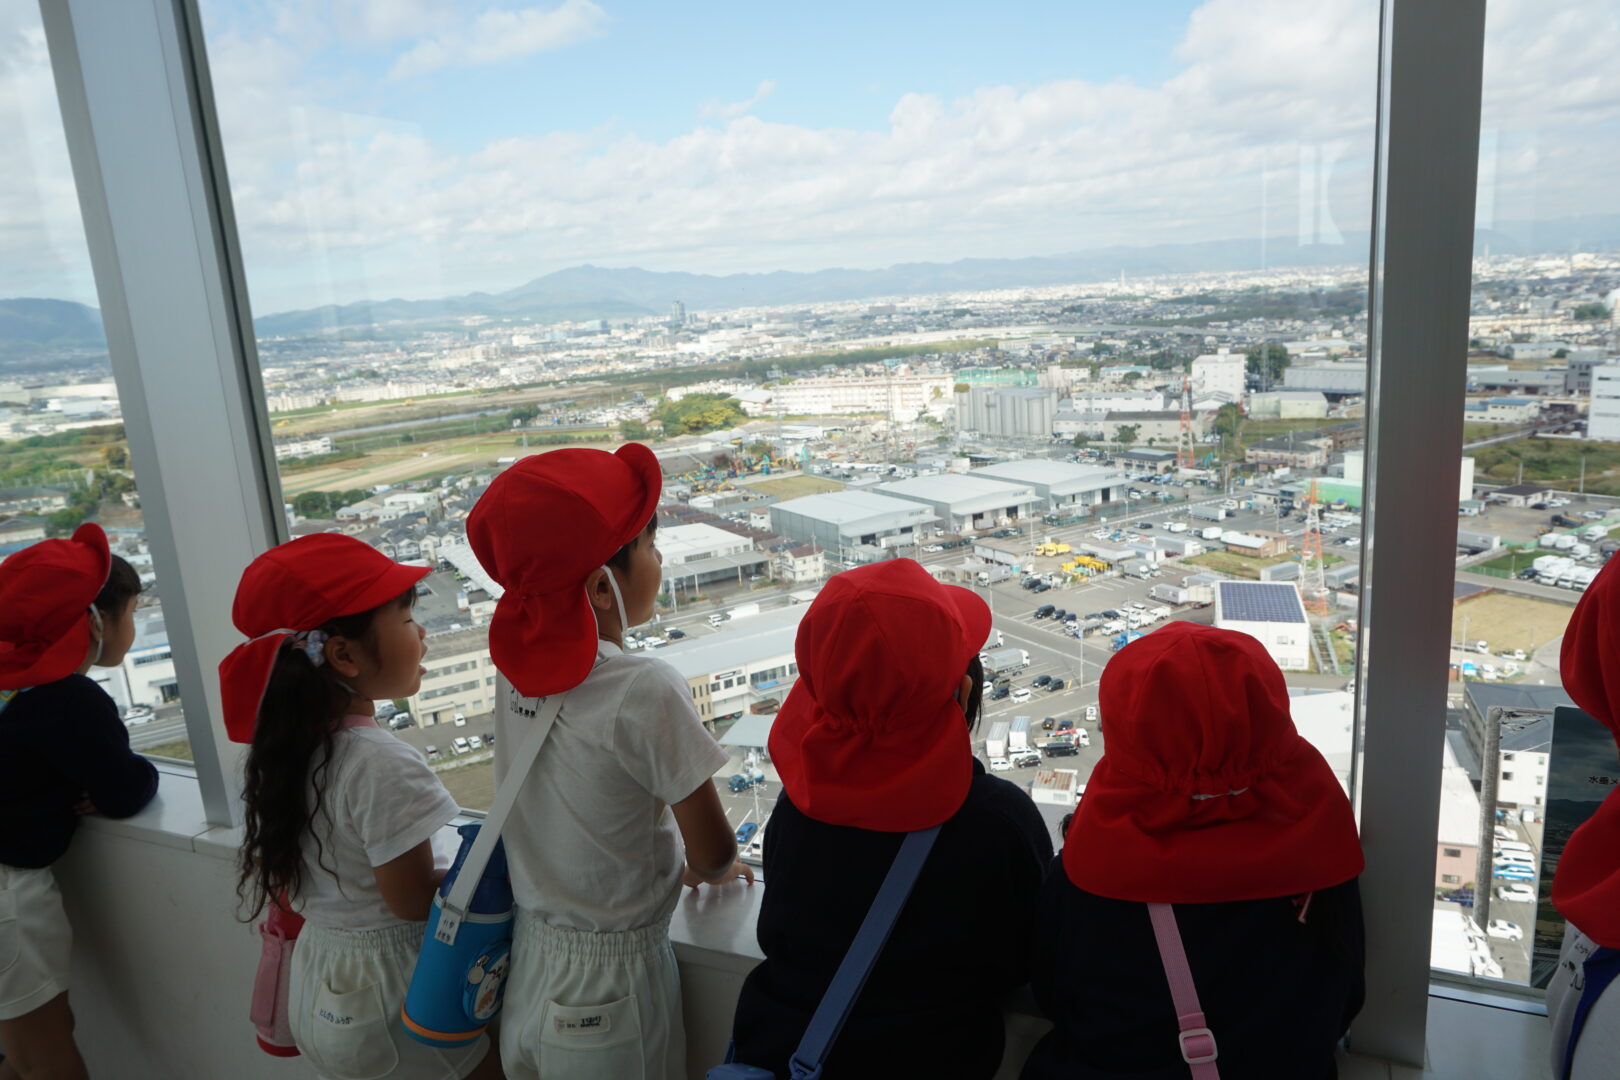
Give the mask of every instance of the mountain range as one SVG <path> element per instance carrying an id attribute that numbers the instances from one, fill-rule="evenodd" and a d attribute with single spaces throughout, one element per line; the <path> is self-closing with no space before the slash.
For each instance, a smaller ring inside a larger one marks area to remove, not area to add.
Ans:
<path id="1" fill-rule="evenodd" d="M 476 292 L 438 299 L 365 301 L 257 316 L 254 327 L 260 338 L 303 337 L 348 328 L 444 322 L 471 315 L 526 318 L 541 322 L 633 317 L 665 313 L 678 301 L 695 310 L 859 300 L 883 297 L 1082 283 L 1141 276 L 1258 269 L 1264 261 L 1273 267 L 1312 267 L 1353 264 L 1367 259 L 1368 237 L 1350 233 L 1337 245 L 1298 245 L 1283 237 L 1264 242 L 1260 238 L 1103 249 L 1065 255 L 1006 259 L 975 258 L 946 263 L 905 263 L 882 269 L 836 269 L 717 275 L 584 265 L 553 272 L 501 293 Z M 46 349 L 106 349 L 96 309 L 64 300 L 26 299 L 0 300 L 0 371 Z M 1475 233 L 1475 250 L 1500 255 L 1620 250 L 1620 213 L 1533 223 L 1505 223 Z"/>

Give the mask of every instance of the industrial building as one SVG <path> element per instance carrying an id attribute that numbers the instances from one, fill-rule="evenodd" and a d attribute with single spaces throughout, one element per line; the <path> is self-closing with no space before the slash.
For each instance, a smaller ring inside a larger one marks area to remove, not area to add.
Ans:
<path id="1" fill-rule="evenodd" d="M 799 675 L 794 652 L 798 625 L 809 606 L 795 603 L 787 607 L 727 620 L 714 633 L 686 639 L 658 650 L 657 657 L 673 666 L 687 682 L 700 718 L 708 723 L 773 699 L 783 701 Z"/>
<path id="2" fill-rule="evenodd" d="M 1545 804 L 1553 722 L 1549 713 L 1501 717 L 1497 802 L 1500 807 L 1543 809 Z M 1512 710 L 1548 710 L 1575 705 L 1562 686 L 1515 684 L 1469 681 L 1465 687 L 1464 731 L 1475 761 L 1484 761 L 1488 714 L 1492 706 Z"/>
<path id="3" fill-rule="evenodd" d="M 846 561 L 871 561 L 888 557 L 889 549 L 920 543 L 920 532 L 937 521 L 934 512 L 914 500 L 895 498 L 869 490 L 849 490 L 798 497 L 769 507 L 772 531 L 801 543 L 815 545 Z"/>
<path id="4" fill-rule="evenodd" d="M 1332 363 L 1292 366 L 1283 372 L 1283 389 L 1318 391 L 1332 398 L 1364 395 L 1367 390 L 1367 365 L 1363 362 L 1330 362 Z"/>
<path id="5" fill-rule="evenodd" d="M 1036 513 L 1041 500 L 1028 484 L 1012 483 L 983 476 L 946 474 L 902 480 L 878 485 L 873 489 L 881 494 L 930 507 L 933 516 L 952 532 L 967 532 L 1016 522 Z"/>
<path id="6" fill-rule="evenodd" d="M 1246 358 L 1243 354 L 1221 353 L 1197 356 L 1192 362 L 1190 376 L 1191 387 L 1195 395 L 1206 394 L 1222 394 L 1232 401 L 1240 400 L 1245 389 L 1246 369 Z"/>
<path id="7" fill-rule="evenodd" d="M 738 582 L 765 574 L 772 556 L 756 550 L 750 539 L 706 523 L 661 526 L 657 538 L 658 548 L 664 557 L 663 576 L 667 588 L 696 590 L 707 584 L 718 582 Z"/>
<path id="8" fill-rule="evenodd" d="M 992 387 L 971 387 L 967 393 L 956 395 L 956 417 L 958 430 L 979 432 L 980 436 L 1010 438 L 1049 438 L 1053 433 L 1057 410 L 1058 392 L 1054 389 L 1035 387 Z"/>
<path id="9" fill-rule="evenodd" d="M 1328 411 L 1327 398 L 1319 391 L 1286 390 L 1251 394 L 1248 399 L 1248 416 L 1252 419 L 1307 419 L 1326 418 Z"/>
<path id="10" fill-rule="evenodd" d="M 1588 438 L 1607 441 L 1620 441 L 1620 360 L 1593 366 L 1590 371 L 1590 401 L 1587 432 Z"/>
<path id="11" fill-rule="evenodd" d="M 1219 581 L 1215 587 L 1215 627 L 1247 633 L 1259 641 L 1283 671 L 1304 671 L 1310 668 L 1309 626 L 1298 586 L 1291 582 Z"/>
<path id="12" fill-rule="evenodd" d="M 1096 507 L 1123 499 L 1129 479 L 1110 469 L 1046 459 L 1022 459 L 976 468 L 969 475 L 1030 487 L 1042 501 L 1045 513 L 1063 516 L 1083 516 Z"/>

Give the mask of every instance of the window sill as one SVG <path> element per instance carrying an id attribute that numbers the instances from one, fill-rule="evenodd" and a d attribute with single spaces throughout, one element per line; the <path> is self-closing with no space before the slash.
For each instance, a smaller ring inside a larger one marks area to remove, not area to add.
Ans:
<path id="1" fill-rule="evenodd" d="M 1473 1080 L 1513 1080 L 1546 1075 L 1549 1037 L 1544 1004 L 1529 998 L 1440 981 L 1430 985 L 1428 1069 L 1420 1070 L 1352 1054 L 1341 1056 L 1340 1075 L 1345 1080 L 1418 1080 L 1422 1077 L 1468 1076 Z M 691 1061 L 719 1061 L 729 1034 L 731 1012 L 743 978 L 762 958 L 754 931 L 766 884 L 738 882 L 683 890 L 672 916 L 671 939 L 681 967 Z M 159 793 L 145 809 L 127 820 L 87 816 L 81 824 L 90 833 L 190 852 L 231 863 L 237 856 L 242 830 L 211 825 L 205 819 L 198 782 L 184 766 L 160 766 Z M 1013 1079 L 1029 1049 L 1049 1027 L 1026 987 L 1010 996 L 1006 1004 L 1008 1059 L 999 1076 Z M 244 971 L 251 971 L 252 957 L 243 954 Z"/>

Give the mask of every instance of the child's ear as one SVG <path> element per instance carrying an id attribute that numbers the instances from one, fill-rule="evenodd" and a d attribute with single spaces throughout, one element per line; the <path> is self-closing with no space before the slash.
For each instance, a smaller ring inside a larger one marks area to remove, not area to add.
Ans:
<path id="1" fill-rule="evenodd" d="M 331 636 L 322 649 L 327 663 L 335 673 L 346 678 L 353 678 L 361 674 L 354 644 L 350 639 L 340 636 Z"/>

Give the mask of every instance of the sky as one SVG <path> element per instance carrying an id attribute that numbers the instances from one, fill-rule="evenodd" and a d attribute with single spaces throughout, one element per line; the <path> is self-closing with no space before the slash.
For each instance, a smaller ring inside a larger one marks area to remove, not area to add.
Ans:
<path id="1" fill-rule="evenodd" d="M 545 273 L 581 263 L 720 273 L 1057 254 L 1099 248 L 1268 236 L 1273 265 L 1284 265 L 1289 244 L 1345 244 L 1347 264 L 1362 259 L 1371 203 L 1378 11 L 1377 0 L 1169 0 L 1139 4 L 1064 1 L 779 5 L 568 0 L 444 3 L 440 0 L 200 0 L 253 308 L 259 314 L 365 298 L 418 298 L 512 288 Z M 1620 74 L 1610 60 L 1620 33 L 1620 4 L 1588 0 L 1538 7 L 1527 0 L 1492 0 L 1488 28 L 1480 224 L 1614 212 L 1611 178 L 1620 173 Z M 22 166 L 0 173 L 0 293 L 95 301 L 34 0 L 0 0 L 0 154 Z"/>

